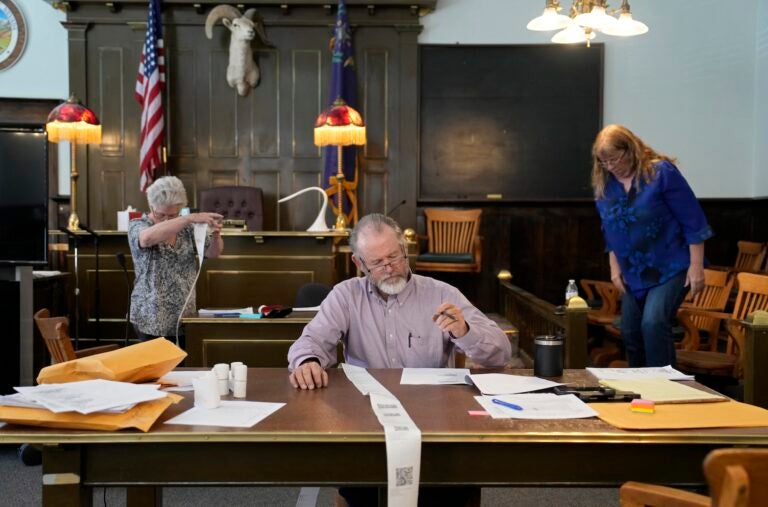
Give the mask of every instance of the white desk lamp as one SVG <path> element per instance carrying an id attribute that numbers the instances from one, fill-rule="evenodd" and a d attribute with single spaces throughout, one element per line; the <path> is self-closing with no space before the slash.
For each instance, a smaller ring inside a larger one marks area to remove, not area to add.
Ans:
<path id="1" fill-rule="evenodd" d="M 326 232 L 330 230 L 325 220 L 325 217 L 328 203 L 328 199 L 325 190 L 317 186 L 313 186 L 298 191 L 290 195 L 278 200 L 278 204 L 289 200 L 297 196 L 312 190 L 320 192 L 323 197 L 322 206 L 315 220 L 307 230 L 309 232 Z"/>

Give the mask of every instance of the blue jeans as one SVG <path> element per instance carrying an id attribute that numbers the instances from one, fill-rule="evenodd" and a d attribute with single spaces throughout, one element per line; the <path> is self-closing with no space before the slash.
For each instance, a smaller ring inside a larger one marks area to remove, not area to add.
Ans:
<path id="1" fill-rule="evenodd" d="M 649 289 L 643 298 L 638 299 L 628 290 L 624 295 L 622 301 L 621 331 L 630 367 L 658 366 L 675 365 L 676 356 L 672 330 L 672 326 L 678 309 L 683 300 L 686 290 L 684 286 L 687 272 L 683 271 L 665 283 Z"/>

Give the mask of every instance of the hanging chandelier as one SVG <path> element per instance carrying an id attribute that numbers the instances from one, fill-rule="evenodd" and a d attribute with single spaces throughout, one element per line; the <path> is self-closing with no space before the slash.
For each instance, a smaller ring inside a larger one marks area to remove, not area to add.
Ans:
<path id="1" fill-rule="evenodd" d="M 619 13 L 618 18 L 608 14 L 606 0 L 573 0 L 567 16 L 558 13 L 562 8 L 559 0 L 546 0 L 545 9 L 541 15 L 533 19 L 527 24 L 527 29 L 535 31 L 546 31 L 559 30 L 550 40 L 555 43 L 569 44 L 586 42 L 588 47 L 598 32 L 613 36 L 626 37 L 640 35 L 648 31 L 647 25 L 633 19 L 628 0 L 623 0 L 620 8 L 612 13 Z"/>

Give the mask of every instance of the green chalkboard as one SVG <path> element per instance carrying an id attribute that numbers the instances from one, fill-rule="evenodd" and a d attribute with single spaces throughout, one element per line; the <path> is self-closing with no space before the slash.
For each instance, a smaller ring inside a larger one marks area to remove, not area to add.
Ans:
<path id="1" fill-rule="evenodd" d="M 603 45 L 594 43 L 591 47 L 552 45 L 476 46 L 423 45 L 420 54 L 420 143 L 419 200 L 423 202 L 500 200 L 505 201 L 590 199 L 592 194 L 590 187 L 591 145 L 602 124 Z"/>

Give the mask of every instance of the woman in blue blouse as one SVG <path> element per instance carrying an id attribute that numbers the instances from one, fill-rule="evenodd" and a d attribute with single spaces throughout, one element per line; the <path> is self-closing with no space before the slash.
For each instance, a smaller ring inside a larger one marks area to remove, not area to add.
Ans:
<path id="1" fill-rule="evenodd" d="M 656 152 L 628 129 L 619 125 L 609 125 L 598 134 L 592 149 L 593 161 L 592 184 L 608 253 L 612 282 L 623 295 L 621 329 L 630 367 L 675 365 L 675 349 L 672 333 L 673 320 L 688 288 L 693 296 L 704 287 L 704 243 L 713 233 L 693 192 L 671 158 Z"/>

